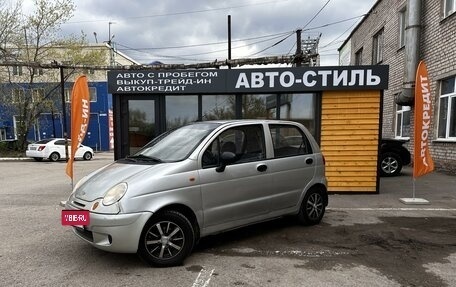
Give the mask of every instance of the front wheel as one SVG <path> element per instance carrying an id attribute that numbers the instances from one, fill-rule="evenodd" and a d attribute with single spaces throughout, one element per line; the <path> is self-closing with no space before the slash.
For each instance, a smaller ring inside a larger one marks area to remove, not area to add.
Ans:
<path id="1" fill-rule="evenodd" d="M 323 217 L 325 210 L 326 205 L 324 199 L 324 191 L 318 188 L 312 188 L 306 194 L 300 208 L 298 215 L 298 219 L 301 224 L 308 225 L 314 225 L 319 223 Z"/>
<path id="2" fill-rule="evenodd" d="M 183 261 L 192 251 L 195 240 L 195 233 L 189 220 L 182 214 L 176 211 L 170 210 L 158 214 L 151 219 L 145 226 L 141 235 L 138 248 L 138 254 L 141 258 L 152 266 L 161 267 L 165 267 L 181 265 Z"/>
<path id="3" fill-rule="evenodd" d="M 91 160 L 92 159 L 92 155 L 91 152 L 86 152 L 85 154 L 84 152 L 83 159 L 86 160 Z"/>

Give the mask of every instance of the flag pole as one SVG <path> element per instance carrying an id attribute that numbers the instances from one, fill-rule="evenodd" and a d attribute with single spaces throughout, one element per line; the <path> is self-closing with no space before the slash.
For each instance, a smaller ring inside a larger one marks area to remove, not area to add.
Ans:
<path id="1" fill-rule="evenodd" d="M 413 178 L 413 182 L 412 195 L 413 200 L 415 200 L 415 194 L 416 182 L 416 178 Z"/>
<path id="2" fill-rule="evenodd" d="M 430 89 L 430 83 L 427 68 L 425 62 L 420 60 L 416 71 L 414 99 L 414 144 L 413 169 L 412 198 L 400 198 L 400 201 L 405 204 L 431 204 L 428 200 L 421 198 L 416 198 L 416 178 L 433 171 L 434 165 L 429 150 L 429 130 L 432 114 L 430 100 L 431 96 Z"/>

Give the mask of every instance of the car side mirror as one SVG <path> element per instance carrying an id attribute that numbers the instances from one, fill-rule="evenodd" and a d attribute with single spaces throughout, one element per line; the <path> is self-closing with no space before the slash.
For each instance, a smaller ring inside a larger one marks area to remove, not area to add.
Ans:
<path id="1" fill-rule="evenodd" d="M 225 169 L 228 164 L 235 162 L 236 158 L 236 154 L 231 152 L 223 152 L 221 155 L 221 165 L 216 168 L 216 171 L 219 172 L 224 172 Z"/>

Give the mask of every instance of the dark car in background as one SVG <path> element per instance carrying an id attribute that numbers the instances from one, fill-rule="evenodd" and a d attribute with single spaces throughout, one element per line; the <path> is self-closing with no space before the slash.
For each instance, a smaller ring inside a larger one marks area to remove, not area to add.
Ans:
<path id="1" fill-rule="evenodd" d="M 403 145 L 410 140 L 395 139 L 391 139 L 387 138 L 381 140 L 379 162 L 379 171 L 381 176 L 386 176 L 386 177 L 399 175 L 401 171 L 403 166 L 410 164 L 411 160 L 411 156 L 409 150 Z"/>

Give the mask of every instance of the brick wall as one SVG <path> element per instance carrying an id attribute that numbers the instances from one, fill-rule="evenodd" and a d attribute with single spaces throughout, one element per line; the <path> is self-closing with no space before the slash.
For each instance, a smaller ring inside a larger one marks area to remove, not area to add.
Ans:
<path id="1" fill-rule="evenodd" d="M 456 142 L 444 142 L 436 141 L 438 118 L 439 88 L 439 80 L 456 75 L 456 15 L 454 14 L 444 19 L 442 17 L 442 0 L 422 0 L 420 47 L 420 58 L 426 62 L 431 83 L 431 93 L 433 97 L 433 119 L 431 125 L 433 132 L 430 136 L 431 144 L 431 152 L 437 169 L 450 172 L 456 174 Z M 372 50 L 373 36 L 382 28 L 384 29 L 383 58 L 382 64 L 390 65 L 389 77 L 389 89 L 384 91 L 383 120 L 382 133 L 383 137 L 395 137 L 395 115 L 396 107 L 393 96 L 401 91 L 405 66 L 405 47 L 399 47 L 399 12 L 406 7 L 407 1 L 403 0 L 378 0 L 372 9 L 372 13 L 368 16 L 364 20 L 351 35 L 351 54 L 352 64 L 354 64 L 355 54 L 359 49 L 363 48 L 362 63 L 368 65 L 377 63 L 372 63 Z M 413 154 L 413 146 L 409 144 L 409 149 Z M 410 140 L 413 141 L 413 126 Z M 411 114 L 413 123 L 413 108 Z"/>

